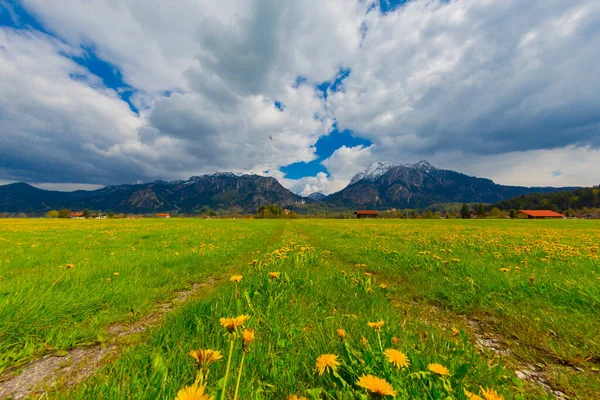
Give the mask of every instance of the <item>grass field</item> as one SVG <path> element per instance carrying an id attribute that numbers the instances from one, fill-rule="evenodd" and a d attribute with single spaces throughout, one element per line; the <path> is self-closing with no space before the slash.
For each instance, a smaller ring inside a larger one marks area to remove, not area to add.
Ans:
<path id="1" fill-rule="evenodd" d="M 38 388 L 50 398 L 89 399 L 174 399 L 182 388 L 199 383 L 215 398 L 233 398 L 246 399 L 285 399 L 292 395 L 317 399 L 350 399 L 374 397 L 434 399 L 499 398 L 600 398 L 600 223 L 593 221 L 415 220 L 389 221 L 285 220 L 172 220 L 93 221 L 7 220 L 0 222 L 0 385 L 26 369 L 27 363 L 47 355 L 66 355 L 71 349 L 104 346 L 110 339 L 110 326 L 142 320 L 156 311 L 157 306 L 176 297 L 178 292 L 210 279 L 211 289 L 192 297 L 167 314 L 155 327 L 126 339 L 118 352 L 96 373 L 74 386 L 61 379 Z M 210 365 L 208 377 L 188 352 L 201 349 L 219 350 L 223 358 Z M 219 319 L 243 315 L 251 317 L 230 333 Z M 242 276 L 239 284 L 229 279 L 234 275 Z"/>

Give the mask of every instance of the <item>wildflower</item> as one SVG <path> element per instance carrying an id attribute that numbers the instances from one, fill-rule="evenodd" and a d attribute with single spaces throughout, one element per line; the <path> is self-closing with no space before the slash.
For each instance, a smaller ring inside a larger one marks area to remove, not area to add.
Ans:
<path id="1" fill-rule="evenodd" d="M 432 372 L 439 375 L 444 376 L 450 376 L 449 370 L 445 367 L 442 365 L 438 363 L 433 363 L 428 365 L 428 369 Z"/>
<path id="2" fill-rule="evenodd" d="M 452 261 L 455 262 L 460 262 L 460 259 L 456 258 L 453 258 Z"/>
<path id="3" fill-rule="evenodd" d="M 499 270 L 503 272 L 508 272 L 511 270 L 508 268 L 500 268 Z"/>
<path id="4" fill-rule="evenodd" d="M 195 385 L 188 386 L 183 388 L 179 391 L 175 400 L 212 400 L 213 398 L 208 395 L 205 391 L 205 386 L 201 386 L 194 384 Z"/>
<path id="5" fill-rule="evenodd" d="M 0 280 L 4 280 L 4 277 L 0 275 Z"/>
<path id="6" fill-rule="evenodd" d="M 531 284 L 533 284 L 535 279 L 534 275 L 530 275 L 529 278 Z"/>
<path id="7" fill-rule="evenodd" d="M 395 349 L 385 349 L 384 353 L 387 359 L 387 361 L 398 368 L 409 367 L 410 362 L 406 355 L 400 351 Z"/>
<path id="8" fill-rule="evenodd" d="M 233 275 L 232 277 L 231 275 L 230 281 L 237 283 L 239 283 L 242 279 L 243 277 L 240 275 Z"/>
<path id="9" fill-rule="evenodd" d="M 486 389 L 482 387 L 481 389 L 481 393 L 483 396 L 485 400 L 504 400 L 504 397 L 496 392 L 494 389 Z"/>
<path id="10" fill-rule="evenodd" d="M 269 275 L 269 277 L 275 280 L 276 279 L 278 279 L 281 273 L 282 272 L 270 272 Z"/>
<path id="11" fill-rule="evenodd" d="M 380 283 L 380 287 L 381 289 L 385 289 L 389 286 L 387 285 L 382 283 L 381 285 Z"/>
<path id="12" fill-rule="evenodd" d="M 370 287 L 367 288 L 367 293 L 372 293 L 372 288 Z"/>
<path id="13" fill-rule="evenodd" d="M 228 329 L 231 333 L 238 327 L 244 324 L 249 318 L 250 320 L 250 316 L 246 315 L 241 315 L 237 317 L 224 318 L 220 318 L 220 323 L 224 328 Z"/>
<path id="14" fill-rule="evenodd" d="M 375 322 L 368 322 L 368 326 L 377 330 L 381 330 L 381 329 L 385 322 L 382 320 Z"/>
<path id="15" fill-rule="evenodd" d="M 396 344 L 394 345 L 398 344 L 399 340 L 397 337 L 393 337 L 392 340 L 393 344 Z"/>
<path id="16" fill-rule="evenodd" d="M 66 264 L 66 268 L 69 269 L 75 268 L 74 267 L 75 265 L 73 264 Z"/>
<path id="17" fill-rule="evenodd" d="M 288 396 L 286 400 L 309 400 L 305 397 L 301 396 L 299 397 L 295 395 L 292 395 Z"/>
<path id="18" fill-rule="evenodd" d="M 344 338 L 346 334 L 344 330 L 342 329 L 337 329 L 337 334 L 340 339 L 344 339 Z"/>
<path id="19" fill-rule="evenodd" d="M 340 365 L 337 355 L 333 354 L 323 354 L 317 358 L 316 363 L 316 368 L 319 373 L 319 375 L 323 375 L 325 371 L 329 372 L 330 367 L 335 372 Z"/>
<path id="20" fill-rule="evenodd" d="M 243 345 L 246 347 L 255 340 L 255 330 L 253 329 L 247 330 L 249 329 L 244 329 L 242 333 L 242 334 Z"/>
<path id="21" fill-rule="evenodd" d="M 367 339 L 363 336 L 361 339 L 361 341 L 362 345 L 366 347 L 367 345 Z"/>
<path id="22" fill-rule="evenodd" d="M 114 271 L 113 276 L 117 277 L 115 276 L 119 276 L 119 272 L 115 272 Z"/>
<path id="23" fill-rule="evenodd" d="M 198 349 L 200 350 L 191 350 L 188 354 L 194 358 L 200 368 L 207 368 L 213 363 L 222 359 L 223 358 L 220 351 L 208 349 L 206 350 Z"/>
<path id="24" fill-rule="evenodd" d="M 364 274 L 366 277 L 370 277 L 374 275 L 373 273 L 368 272 L 364 272 Z"/>
<path id="25" fill-rule="evenodd" d="M 464 390 L 465 396 L 470 400 L 484 400 L 483 398 L 475 394 L 470 392 L 465 389 Z"/>
<path id="26" fill-rule="evenodd" d="M 357 380 L 356 385 L 364 388 L 372 394 L 382 396 L 396 396 L 397 392 L 393 388 L 391 384 L 384 379 L 376 377 L 372 375 L 363 375 Z"/>
<path id="27" fill-rule="evenodd" d="M 458 336 L 460 332 L 456 327 L 452 327 L 451 330 L 452 330 L 452 334 L 455 336 Z"/>

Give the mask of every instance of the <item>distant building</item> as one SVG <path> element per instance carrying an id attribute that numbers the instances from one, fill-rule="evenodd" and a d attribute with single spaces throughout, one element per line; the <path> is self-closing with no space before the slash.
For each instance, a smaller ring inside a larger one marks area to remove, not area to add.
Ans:
<path id="1" fill-rule="evenodd" d="M 71 212 L 69 215 L 70 218 L 75 219 L 83 219 L 85 218 L 83 214 L 83 212 Z"/>
<path id="2" fill-rule="evenodd" d="M 520 215 L 525 215 L 529 219 L 551 219 L 564 218 L 564 215 L 550 210 L 519 210 Z"/>
<path id="3" fill-rule="evenodd" d="M 156 214 L 157 218 L 170 218 L 170 215 L 167 213 L 163 213 L 159 214 Z"/>
<path id="4" fill-rule="evenodd" d="M 369 218 L 377 218 L 379 211 L 375 210 L 356 210 L 354 213 L 358 219 Z"/>
<path id="5" fill-rule="evenodd" d="M 283 209 L 283 213 L 284 215 L 288 215 L 290 214 L 290 210 L 286 209 Z"/>

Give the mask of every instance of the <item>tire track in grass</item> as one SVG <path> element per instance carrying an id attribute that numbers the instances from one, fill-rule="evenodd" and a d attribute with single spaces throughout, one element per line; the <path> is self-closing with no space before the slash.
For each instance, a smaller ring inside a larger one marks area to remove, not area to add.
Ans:
<path id="1" fill-rule="evenodd" d="M 216 289 L 223 281 L 230 271 L 225 271 L 218 277 L 209 276 L 201 282 L 193 282 L 190 289 L 175 292 L 175 297 L 169 301 L 158 303 L 154 312 L 150 313 L 138 320 L 127 324 L 112 324 L 105 329 L 106 336 L 93 345 L 86 347 L 78 347 L 56 355 L 49 355 L 28 363 L 18 375 L 10 375 L 5 373 L 0 379 L 0 399 L 10 398 L 17 400 L 29 397 L 50 387 L 67 389 L 82 382 L 112 360 L 116 359 L 125 350 L 135 344 L 144 341 L 138 337 L 148 330 L 159 326 L 167 314 L 189 301 L 208 295 Z M 284 233 L 286 224 L 281 223 L 266 244 L 272 245 L 278 242 Z M 245 263 L 252 259 L 252 254 L 245 253 L 222 266 L 234 266 L 240 263 Z"/>
<path id="2" fill-rule="evenodd" d="M 545 393 L 559 399 L 566 399 L 570 397 L 554 385 L 549 373 L 541 368 L 517 357 L 507 341 L 503 339 L 501 335 L 494 331 L 490 323 L 486 323 L 483 319 L 474 317 L 470 318 L 452 312 L 430 304 L 424 304 L 414 301 L 407 302 L 396 297 L 393 302 L 396 307 L 404 309 L 405 321 L 409 318 L 409 313 L 416 308 L 417 314 L 413 318 L 421 319 L 424 323 L 436 325 L 447 331 L 459 325 L 467 330 L 470 342 L 481 350 L 483 354 L 490 354 L 501 359 L 507 357 L 510 361 L 509 368 L 513 370 L 516 377 L 533 385 L 543 391 L 539 394 Z M 321 238 L 307 232 L 303 227 L 298 225 L 297 230 L 317 247 L 328 250 L 330 254 L 330 261 L 351 268 L 361 265 L 337 253 L 335 249 L 327 245 Z M 376 276 L 383 279 L 382 283 L 400 287 L 407 291 L 412 292 L 406 281 L 379 271 Z"/>

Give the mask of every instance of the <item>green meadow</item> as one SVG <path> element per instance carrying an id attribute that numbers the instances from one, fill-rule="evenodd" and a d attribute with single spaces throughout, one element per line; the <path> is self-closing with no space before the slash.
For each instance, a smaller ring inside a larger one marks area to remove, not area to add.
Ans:
<path id="1" fill-rule="evenodd" d="M 0 387 L 14 377 L 28 373 L 28 366 L 46 356 L 64 356 L 74 349 L 93 349 L 118 342 L 120 349 L 83 380 L 74 383 L 64 376 L 35 388 L 32 397 L 75 399 L 352 399 L 385 398 L 451 399 L 600 398 L 600 223 L 593 221 L 445 220 L 170 220 L 5 220 L 0 222 Z M 118 338 L 113 337 L 111 328 L 143 321 L 197 284 L 205 284 L 201 289 L 177 304 L 148 329 Z M 213 350 L 214 361 L 190 356 L 192 350 Z M 222 319 L 245 316 L 231 322 Z"/>

